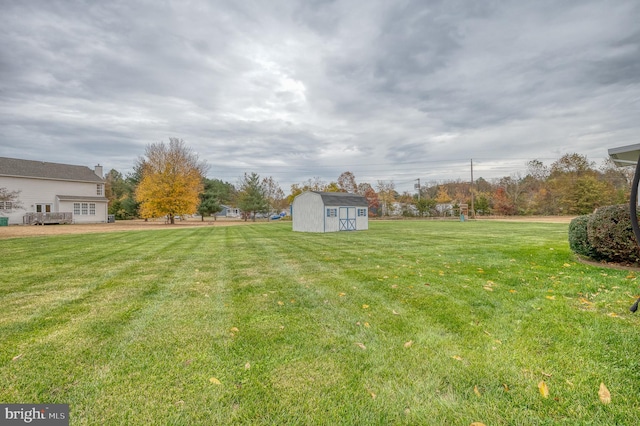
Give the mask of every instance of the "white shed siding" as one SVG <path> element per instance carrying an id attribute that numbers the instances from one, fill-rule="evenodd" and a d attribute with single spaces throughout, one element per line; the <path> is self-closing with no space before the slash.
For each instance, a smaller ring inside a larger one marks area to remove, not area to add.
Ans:
<path id="1" fill-rule="evenodd" d="M 340 209 L 336 206 L 324 206 L 323 210 L 325 223 L 325 232 L 339 232 L 339 213 Z M 337 213 L 336 217 L 327 217 L 327 209 L 336 209 Z"/>
<path id="2" fill-rule="evenodd" d="M 365 214 L 365 216 L 356 216 L 356 224 L 357 230 L 368 230 L 368 209 L 367 207 Z M 356 210 L 356 215 L 358 210 L 358 209 L 362 209 L 365 207 L 357 207 Z"/>
<path id="3" fill-rule="evenodd" d="M 311 192 L 306 192 L 297 196 L 292 203 L 292 209 L 293 231 L 304 232 L 325 232 L 324 223 L 324 217 L 325 215 L 321 198 L 318 194 Z"/>
<path id="4" fill-rule="evenodd" d="M 341 214 L 351 220 L 355 220 L 355 230 L 368 230 L 368 210 L 366 200 L 358 195 L 341 193 L 330 195 L 326 193 L 310 192 L 306 192 L 297 196 L 292 203 L 293 231 L 304 232 L 339 232 L 341 229 Z M 358 211 L 364 209 L 365 211 L 365 216 L 357 216 Z M 328 210 L 335 210 L 335 216 L 328 216 Z M 348 204 L 342 205 L 340 203 L 345 201 L 349 203 L 353 202 L 356 205 Z M 353 221 L 351 224 L 349 229 L 353 229 Z"/>

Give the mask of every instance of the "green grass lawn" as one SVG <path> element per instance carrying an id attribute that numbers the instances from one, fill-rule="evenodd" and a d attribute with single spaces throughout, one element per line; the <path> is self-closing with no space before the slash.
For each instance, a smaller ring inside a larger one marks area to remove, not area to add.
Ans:
<path id="1" fill-rule="evenodd" d="M 480 421 L 487 425 L 550 424 L 636 425 L 640 418 L 640 317 L 627 311 L 639 289 L 635 273 L 577 264 L 567 244 L 567 224 L 411 221 L 407 222 L 373 222 L 367 232 L 324 234 L 292 233 L 290 223 L 24 238 L 0 241 L 0 403 L 70 403 L 71 424 L 328 424 L 394 424 L 465 425 Z M 602 382 L 611 393 L 611 404 L 602 403 L 597 392 Z M 538 388 L 543 381 L 550 392 L 546 399 Z"/>

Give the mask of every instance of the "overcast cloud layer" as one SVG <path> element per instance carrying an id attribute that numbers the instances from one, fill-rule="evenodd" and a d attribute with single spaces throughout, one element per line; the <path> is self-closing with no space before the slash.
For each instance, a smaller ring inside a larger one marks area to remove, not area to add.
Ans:
<path id="1" fill-rule="evenodd" d="M 210 166 L 209 176 L 235 183 L 245 171 L 274 177 L 287 193 L 291 184 L 317 176 L 329 182 L 346 170 L 352 171 L 359 183 L 393 179 L 398 190 L 412 190 L 414 180 L 469 179 L 469 160 L 474 159 L 474 177 L 494 178 L 524 171 L 527 160 L 540 159 L 547 165 L 566 153 L 579 153 L 598 163 L 606 157 L 608 148 L 640 143 L 640 4 L 637 0 L 601 1 L 380 1 L 376 0 L 252 1 L 22 1 L 0 0 L 3 24 L 0 28 L 0 156 L 94 166 L 97 162 L 126 174 L 148 144 L 176 137 L 184 139 Z"/>

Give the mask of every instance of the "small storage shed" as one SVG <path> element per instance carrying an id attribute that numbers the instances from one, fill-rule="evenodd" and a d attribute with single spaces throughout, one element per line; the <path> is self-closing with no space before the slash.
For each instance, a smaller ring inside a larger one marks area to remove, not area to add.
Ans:
<path id="1" fill-rule="evenodd" d="M 330 232 L 368 230 L 368 202 L 364 196 L 348 193 L 307 191 L 297 196 L 292 203 L 292 209 L 293 231 L 304 232 Z"/>

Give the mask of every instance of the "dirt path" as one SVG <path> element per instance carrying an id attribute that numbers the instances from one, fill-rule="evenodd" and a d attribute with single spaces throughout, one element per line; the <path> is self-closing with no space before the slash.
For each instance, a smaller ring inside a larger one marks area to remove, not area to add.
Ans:
<path id="1" fill-rule="evenodd" d="M 116 221 L 115 223 L 62 225 L 34 226 L 14 225 L 6 227 L 0 227 L 0 239 L 37 236 L 110 232 L 138 230 L 167 229 L 172 229 L 190 227 L 213 226 L 219 227 L 224 226 L 239 226 L 253 224 L 269 224 L 267 220 L 260 220 L 255 222 L 221 218 L 215 221 L 202 221 L 195 219 L 191 219 L 183 221 L 177 221 L 175 225 L 165 224 L 163 220 L 153 221 L 134 220 L 124 221 Z M 558 223 L 569 223 L 573 217 L 557 216 L 533 216 L 531 217 L 502 217 L 480 218 L 477 220 L 535 222 Z"/>
<path id="2" fill-rule="evenodd" d="M 87 224 L 32 226 L 22 225 L 15 225 L 4 227 L 0 227 L 0 239 L 23 237 L 71 234 L 95 233 L 125 231 L 139 230 L 170 229 L 209 226 L 221 227 L 228 226 L 238 226 L 252 224 L 267 224 L 267 221 L 256 222 L 236 220 L 219 219 L 215 221 L 207 221 L 193 220 L 177 221 L 175 225 L 166 224 L 162 221 L 149 221 L 137 220 L 117 221 L 113 223 Z"/>

